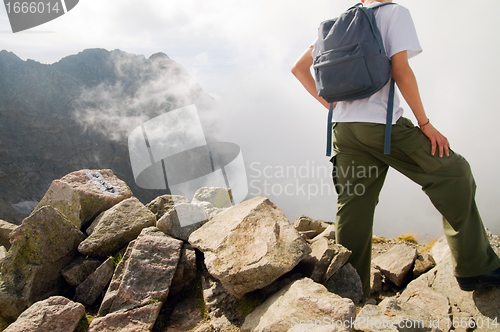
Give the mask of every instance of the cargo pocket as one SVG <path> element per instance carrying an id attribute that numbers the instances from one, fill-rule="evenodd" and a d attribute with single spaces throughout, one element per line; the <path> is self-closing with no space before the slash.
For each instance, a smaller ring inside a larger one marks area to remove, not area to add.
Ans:
<path id="1" fill-rule="evenodd" d="M 449 161 L 453 154 L 453 152 L 450 148 L 450 155 L 448 158 L 447 156 L 439 157 L 438 153 L 438 148 L 436 148 L 436 152 L 434 156 L 429 153 L 424 147 L 420 146 L 410 153 L 407 153 L 409 157 L 423 169 L 427 173 L 432 173 L 436 171 L 442 167 L 448 164 Z"/>

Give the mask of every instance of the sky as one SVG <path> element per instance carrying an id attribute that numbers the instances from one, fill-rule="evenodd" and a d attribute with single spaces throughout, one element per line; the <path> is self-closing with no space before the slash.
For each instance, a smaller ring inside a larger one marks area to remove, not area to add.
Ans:
<path id="1" fill-rule="evenodd" d="M 327 221 L 335 221 L 336 199 L 330 177 L 331 164 L 325 154 L 327 110 L 310 97 L 290 72 L 293 63 L 314 40 L 319 22 L 336 16 L 357 2 L 349 0 L 286 1 L 282 0 L 166 0 L 162 1 L 102 0 L 82 0 L 72 10 L 55 20 L 23 32 L 12 33 L 4 6 L 0 8 L 0 49 L 11 51 L 24 60 L 30 59 L 49 64 L 88 48 L 118 49 L 147 57 L 161 51 L 186 68 L 203 89 L 216 99 L 216 110 L 212 118 L 219 140 L 239 144 L 245 162 L 249 196 L 268 196 L 292 222 L 302 214 Z M 410 9 L 424 52 L 410 61 L 418 81 L 421 95 L 428 116 L 436 128 L 449 138 L 452 149 L 468 159 L 478 185 L 476 198 L 484 223 L 493 233 L 500 234 L 499 193 L 500 179 L 498 146 L 500 142 L 497 126 L 499 116 L 497 100 L 500 72 L 499 57 L 500 39 L 494 36 L 500 31 L 500 22 L 496 15 L 500 10 L 500 1 L 494 0 L 462 1 L 401 0 L 396 2 Z M 393 237 L 405 233 L 415 233 L 425 240 L 442 235 L 441 217 L 418 186 L 391 169 L 381 194 L 375 217 L 374 235 Z M 409 107 L 405 106 L 405 116 L 415 121 Z"/>

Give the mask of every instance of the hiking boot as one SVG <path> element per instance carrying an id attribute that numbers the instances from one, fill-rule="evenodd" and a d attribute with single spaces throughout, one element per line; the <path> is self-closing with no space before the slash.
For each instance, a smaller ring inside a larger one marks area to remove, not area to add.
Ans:
<path id="1" fill-rule="evenodd" d="M 471 277 L 456 277 L 458 283 L 461 290 L 466 291 L 472 291 L 482 289 L 493 286 L 500 286 L 500 268 L 499 268 L 491 272 L 477 276 Z"/>

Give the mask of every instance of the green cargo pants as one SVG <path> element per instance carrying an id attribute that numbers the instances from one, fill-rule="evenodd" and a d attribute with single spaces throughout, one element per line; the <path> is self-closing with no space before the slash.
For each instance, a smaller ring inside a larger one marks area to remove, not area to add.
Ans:
<path id="1" fill-rule="evenodd" d="M 395 169 L 420 185 L 433 204 L 443 216 L 443 228 L 451 250 L 455 277 L 471 277 L 492 271 L 500 267 L 500 260 L 491 248 L 474 199 L 476 186 L 468 162 L 460 155 L 450 150 L 450 157 L 431 156 L 431 141 L 408 119 L 401 117 L 393 127 L 390 155 L 383 155 L 385 125 L 370 123 L 333 123 L 333 148 L 335 155 L 331 160 L 333 164 L 333 179 L 338 195 L 336 225 L 336 241 L 352 251 L 349 261 L 357 270 L 361 278 L 365 297 L 370 295 L 370 278 L 372 231 L 374 212 L 389 166 Z"/>

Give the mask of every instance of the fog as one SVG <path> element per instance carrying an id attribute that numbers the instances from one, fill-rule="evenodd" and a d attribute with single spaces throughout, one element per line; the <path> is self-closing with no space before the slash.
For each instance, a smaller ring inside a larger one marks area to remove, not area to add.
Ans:
<path id="1" fill-rule="evenodd" d="M 25 32 L 12 35 L 5 11 L 0 9 L 0 48 L 10 50 L 23 59 L 32 59 L 45 63 L 53 63 L 63 57 L 90 48 L 118 49 L 147 57 L 161 51 L 186 68 L 192 76 L 217 102 L 216 112 L 203 124 L 214 129 L 218 140 L 239 144 L 245 161 L 249 187 L 249 196 L 267 195 L 292 221 L 302 214 L 325 220 L 335 221 L 336 197 L 331 184 L 329 159 L 325 157 L 326 125 L 326 110 L 307 93 L 289 72 L 293 63 L 315 38 L 318 22 L 338 15 L 357 1 L 338 0 L 294 1 L 275 0 L 271 1 L 185 0 L 152 1 L 112 0 L 106 1 L 84 0 L 67 14 L 51 22 Z M 461 0 L 453 2 L 422 0 L 416 1 L 402 0 L 397 3 L 410 8 L 424 52 L 410 62 L 416 74 L 425 108 L 434 126 L 448 137 L 453 149 L 467 158 L 472 167 L 478 187 L 477 202 L 485 224 L 492 232 L 500 234 L 500 218 L 496 210 L 500 198 L 497 193 L 500 177 L 497 171 L 500 158 L 497 152 L 500 139 L 496 125 L 498 116 L 496 98 L 500 69 L 497 58 L 500 42 L 495 36 L 500 27 L 496 14 L 500 8 L 498 0 L 467 2 Z M 388 174 L 376 212 L 374 234 L 390 237 L 413 231 L 426 238 L 439 236 L 442 232 L 441 217 L 417 185 L 392 170 Z M 121 86 L 113 86 L 98 92 L 89 90 L 89 98 L 105 98 Z M 161 91 L 162 81 L 157 85 L 145 88 L 144 92 Z M 109 109 L 116 109 L 114 121 L 120 122 L 120 108 L 110 104 Z M 81 116 L 92 124 L 93 117 L 83 112 Z M 405 106 L 405 116 L 414 119 L 409 108 Z M 123 123 L 124 128 L 133 128 L 134 124 Z"/>

